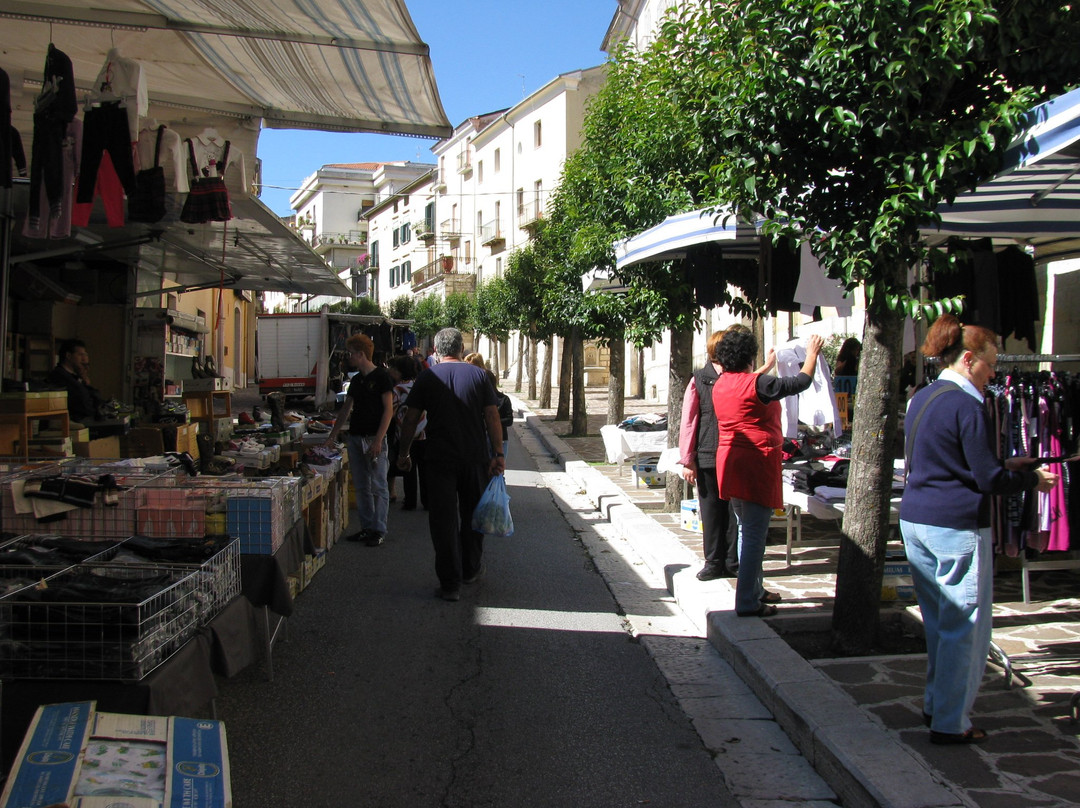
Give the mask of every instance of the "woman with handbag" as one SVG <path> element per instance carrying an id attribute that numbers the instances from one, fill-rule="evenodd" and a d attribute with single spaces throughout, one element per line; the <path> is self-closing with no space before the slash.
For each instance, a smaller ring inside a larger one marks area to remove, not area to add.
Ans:
<path id="1" fill-rule="evenodd" d="M 993 548 L 991 544 L 990 499 L 993 494 L 1011 494 L 1029 490 L 1050 491 L 1058 476 L 1040 468 L 1032 469 L 1035 458 L 1015 457 L 1002 462 L 995 453 L 984 398 L 985 385 L 994 377 L 997 358 L 997 336 L 987 328 L 961 325 L 955 316 L 945 314 L 930 327 L 921 350 L 925 356 L 938 359 L 943 368 L 937 380 L 914 395 L 907 410 L 905 447 L 907 480 L 900 508 L 900 525 L 925 630 L 927 646 L 927 679 L 924 694 L 924 722 L 931 728 L 930 741 L 936 744 L 972 744 L 986 739 L 986 731 L 973 727 L 969 717 L 984 671 L 991 641 Z"/>

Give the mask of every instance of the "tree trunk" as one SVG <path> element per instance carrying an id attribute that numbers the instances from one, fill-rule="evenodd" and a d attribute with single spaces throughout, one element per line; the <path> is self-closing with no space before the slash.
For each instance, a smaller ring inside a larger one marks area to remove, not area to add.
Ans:
<path id="1" fill-rule="evenodd" d="M 562 338 L 561 363 L 559 378 L 559 396 L 555 420 L 569 421 L 570 417 L 570 404 L 572 388 L 573 368 L 573 339 L 572 334 Z"/>
<path id="2" fill-rule="evenodd" d="M 645 397 L 645 356 L 643 348 L 636 351 L 636 358 L 637 398 L 644 399 Z"/>
<path id="3" fill-rule="evenodd" d="M 839 556 L 832 628 L 832 642 L 835 650 L 845 655 L 869 653 L 877 638 L 885 548 L 888 536 L 893 467 L 899 417 L 899 382 L 902 359 L 902 337 L 903 315 L 878 304 L 866 313 L 854 412 L 851 462 Z M 903 266 L 891 269 L 892 281 L 902 284 L 905 273 Z"/>
<path id="4" fill-rule="evenodd" d="M 490 368 L 497 378 L 501 378 L 499 355 L 500 354 L 498 338 L 491 338 L 489 347 L 491 348 L 489 363 Z"/>
<path id="5" fill-rule="evenodd" d="M 694 333 L 688 330 L 678 331 L 672 329 L 670 333 L 670 342 L 671 348 L 669 364 L 668 399 L 667 413 L 668 425 L 668 446 L 678 446 L 683 400 L 686 386 L 692 373 L 692 357 Z M 665 512 L 676 512 L 680 511 L 683 492 L 683 481 L 679 475 L 669 472 L 666 477 Z"/>
<path id="6" fill-rule="evenodd" d="M 542 408 L 549 408 L 551 404 L 551 380 L 553 359 L 554 337 L 550 337 L 544 344 L 545 350 L 542 376 L 540 386 L 540 391 L 539 406 Z"/>
<path id="7" fill-rule="evenodd" d="M 585 390 L 584 365 L 584 344 L 580 330 L 576 325 L 572 330 L 571 338 L 572 348 L 572 381 L 573 401 L 570 436 L 584 436 L 588 434 L 588 417 Z"/>
<path id="8" fill-rule="evenodd" d="M 519 332 L 517 342 L 517 353 L 515 385 L 514 389 L 516 393 L 520 393 L 522 389 L 523 369 L 523 363 L 525 348 L 525 344 L 524 335 Z"/>
<path id="9" fill-rule="evenodd" d="M 621 330 L 609 343 L 609 367 L 608 406 L 606 424 L 615 426 L 623 421 L 625 412 L 625 375 L 624 371 L 625 357 L 625 343 Z"/>
<path id="10" fill-rule="evenodd" d="M 538 340 L 532 335 L 529 340 L 530 348 L 528 366 L 528 380 L 527 395 L 530 400 L 535 400 L 537 393 L 537 386 L 536 382 L 537 370 L 537 360 Z"/>

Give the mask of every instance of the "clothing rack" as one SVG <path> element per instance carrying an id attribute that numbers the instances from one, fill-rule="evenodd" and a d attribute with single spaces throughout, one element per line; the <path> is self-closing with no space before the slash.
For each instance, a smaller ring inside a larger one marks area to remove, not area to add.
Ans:
<path id="1" fill-rule="evenodd" d="M 1048 560 L 1033 561 L 1028 559 L 1026 553 L 1021 552 L 1021 578 L 1023 603 L 1030 603 L 1030 571 L 1080 569 L 1080 555 L 1075 551 L 1069 551 L 1061 551 L 1061 555 L 1076 556 L 1077 557 Z M 1021 355 L 1001 354 L 998 358 L 997 366 L 1020 364 L 1063 363 L 1080 362 L 1080 354 L 1025 354 Z"/>

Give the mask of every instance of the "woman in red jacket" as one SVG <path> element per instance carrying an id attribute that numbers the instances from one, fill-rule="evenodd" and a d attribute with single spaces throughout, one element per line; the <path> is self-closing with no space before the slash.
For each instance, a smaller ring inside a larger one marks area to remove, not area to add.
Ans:
<path id="1" fill-rule="evenodd" d="M 718 426 L 717 481 L 720 498 L 730 500 L 739 525 L 740 561 L 736 592 L 736 613 L 740 616 L 768 616 L 776 613 L 777 596 L 763 590 L 762 565 L 769 523 L 774 509 L 783 507 L 781 475 L 782 444 L 781 411 L 779 399 L 800 393 L 811 385 L 823 339 L 815 334 L 807 340 L 806 359 L 800 372 L 796 377 L 780 378 L 753 372 L 753 364 L 758 352 L 757 339 L 750 333 L 732 330 L 726 333 L 717 350 L 717 356 L 724 371 L 713 387 L 713 406 Z"/>

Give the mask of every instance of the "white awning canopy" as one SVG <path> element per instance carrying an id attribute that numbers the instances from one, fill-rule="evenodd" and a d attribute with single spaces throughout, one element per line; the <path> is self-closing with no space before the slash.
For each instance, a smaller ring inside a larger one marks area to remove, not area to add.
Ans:
<path id="1" fill-rule="evenodd" d="M 686 257 L 687 250 L 695 246 L 711 242 L 724 242 L 741 251 L 745 249 L 756 254 L 758 246 L 758 236 L 754 227 L 739 220 L 731 210 L 712 210 L 705 209 L 669 216 L 663 222 L 628 239 L 614 243 L 617 270 L 645 262 L 672 260 Z"/>
<path id="2" fill-rule="evenodd" d="M 307 4 L 296 0 L 243 4 L 227 0 L 96 0 L 87 6 L 44 0 L 0 0 L 0 66 L 9 73 L 16 116 L 40 90 L 46 51 L 50 41 L 71 58 L 77 87 L 89 90 L 109 50 L 115 47 L 124 57 L 142 63 L 151 105 L 236 118 L 261 120 L 266 127 L 378 132 L 444 137 L 452 131 L 438 95 L 427 46 L 420 39 L 403 0 L 316 0 Z"/>
<path id="3" fill-rule="evenodd" d="M 1046 261 L 1080 254 L 1080 90 L 1075 90 L 1035 107 L 1029 112 L 1030 125 L 1008 146 L 1002 170 L 996 177 L 957 197 L 952 205 L 941 205 L 942 225 L 924 229 L 924 236 L 930 244 L 940 244 L 950 237 L 989 238 L 1032 245 L 1037 260 Z"/>

